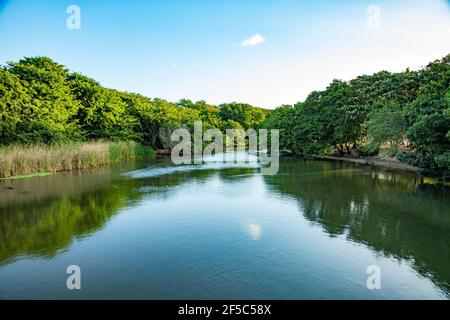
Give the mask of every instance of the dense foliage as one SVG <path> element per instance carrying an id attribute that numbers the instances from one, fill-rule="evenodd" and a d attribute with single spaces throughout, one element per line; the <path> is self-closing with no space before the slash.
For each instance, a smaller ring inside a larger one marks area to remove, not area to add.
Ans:
<path id="1" fill-rule="evenodd" d="M 0 145 L 39 143 L 51 143 L 65 141 L 81 141 L 95 139 L 124 140 L 134 140 L 158 149 L 170 149 L 170 134 L 172 130 L 181 126 L 192 129 L 194 121 L 202 119 L 204 128 L 216 128 L 223 130 L 230 128 L 256 128 L 264 121 L 265 115 L 261 109 L 245 104 L 233 103 L 216 106 L 210 105 L 203 101 L 195 102 L 183 99 L 177 104 L 160 99 L 151 99 L 139 94 L 123 92 L 103 87 L 96 81 L 78 73 L 71 72 L 63 66 L 46 57 L 32 57 L 23 59 L 18 62 L 9 63 L 0 69 Z"/>
<path id="2" fill-rule="evenodd" d="M 82 141 L 94 139 L 125 140 L 134 140 L 157 149 L 171 149 L 170 133 L 173 129 L 181 127 L 192 128 L 195 120 L 203 120 L 203 128 L 217 128 L 223 131 L 229 128 L 257 128 L 280 129 L 280 145 L 282 149 L 301 154 L 345 154 L 376 155 L 382 146 L 388 146 L 390 153 L 402 161 L 418 167 L 423 174 L 450 180 L 450 55 L 433 62 L 421 70 L 395 73 L 383 71 L 370 75 L 364 75 L 350 81 L 334 80 L 325 90 L 312 92 L 307 99 L 292 106 L 284 105 L 270 112 L 244 103 L 231 103 L 214 106 L 202 101 L 195 102 L 185 99 L 173 103 L 160 99 L 151 99 L 139 94 L 123 92 L 103 87 L 96 81 L 78 73 L 71 72 L 63 66 L 45 57 L 32 57 L 9 63 L 0 69 L 0 145 L 39 143 L 51 143 L 65 141 Z"/>
<path id="3" fill-rule="evenodd" d="M 446 180 L 450 178 L 450 54 L 444 58 L 433 62 L 421 70 L 415 71 L 408 70 L 398 73 L 392 73 L 385 71 L 359 77 L 348 82 L 334 80 L 325 90 L 312 92 L 304 102 L 291 106 L 283 106 L 276 109 L 268 116 L 262 125 L 267 128 L 280 128 L 281 134 L 280 145 L 282 149 L 301 154 L 323 154 L 336 153 L 341 154 L 377 155 L 382 145 L 390 149 L 390 154 L 405 162 L 418 167 L 421 173 Z"/>

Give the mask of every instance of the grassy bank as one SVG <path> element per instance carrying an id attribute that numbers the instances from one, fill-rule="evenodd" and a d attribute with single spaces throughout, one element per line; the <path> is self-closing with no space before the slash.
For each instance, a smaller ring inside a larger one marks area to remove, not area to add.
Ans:
<path id="1" fill-rule="evenodd" d="M 0 178 L 6 178 L 32 175 L 38 173 L 49 173 L 69 171 L 81 169 L 97 167 L 124 160 L 130 160 L 148 157 L 152 157 L 156 154 L 153 149 L 131 141 L 114 142 L 104 141 L 92 141 L 94 142 L 74 143 L 68 143 L 53 145 L 15 145 L 4 147 L 0 147 Z"/>

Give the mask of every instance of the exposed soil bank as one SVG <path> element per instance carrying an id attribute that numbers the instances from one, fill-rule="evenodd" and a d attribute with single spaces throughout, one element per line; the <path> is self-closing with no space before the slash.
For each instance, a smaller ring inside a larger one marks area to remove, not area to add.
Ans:
<path id="1" fill-rule="evenodd" d="M 369 157 L 353 158 L 355 157 L 324 156 L 312 155 L 311 157 L 315 159 L 326 160 L 343 161 L 362 164 L 390 169 L 416 173 L 419 172 L 417 168 L 404 163 L 398 160 L 394 159 L 387 159 L 376 156 Z"/>

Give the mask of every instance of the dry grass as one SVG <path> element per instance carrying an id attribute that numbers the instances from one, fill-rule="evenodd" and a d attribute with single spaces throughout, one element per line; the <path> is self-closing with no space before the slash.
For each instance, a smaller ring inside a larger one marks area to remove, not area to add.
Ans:
<path id="1" fill-rule="evenodd" d="M 0 178 L 5 178 L 16 176 L 47 172 L 51 173 L 76 170 L 103 166 L 109 163 L 122 160 L 139 158 L 152 155 L 153 151 L 134 142 L 129 141 L 121 142 L 96 141 L 84 143 L 74 143 L 55 145 L 15 145 L 0 148 Z"/>

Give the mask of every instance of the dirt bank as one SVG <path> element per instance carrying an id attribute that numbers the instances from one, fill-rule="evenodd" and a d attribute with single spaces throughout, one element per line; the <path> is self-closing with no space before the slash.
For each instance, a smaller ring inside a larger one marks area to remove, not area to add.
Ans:
<path id="1" fill-rule="evenodd" d="M 324 160 L 343 161 L 356 163 L 386 168 L 388 169 L 397 170 L 408 172 L 412 172 L 417 173 L 417 168 L 404 163 L 396 159 L 390 159 L 382 158 L 378 156 L 366 157 L 354 158 L 356 157 L 336 156 L 321 156 L 313 155 L 312 158 L 317 159 Z"/>

